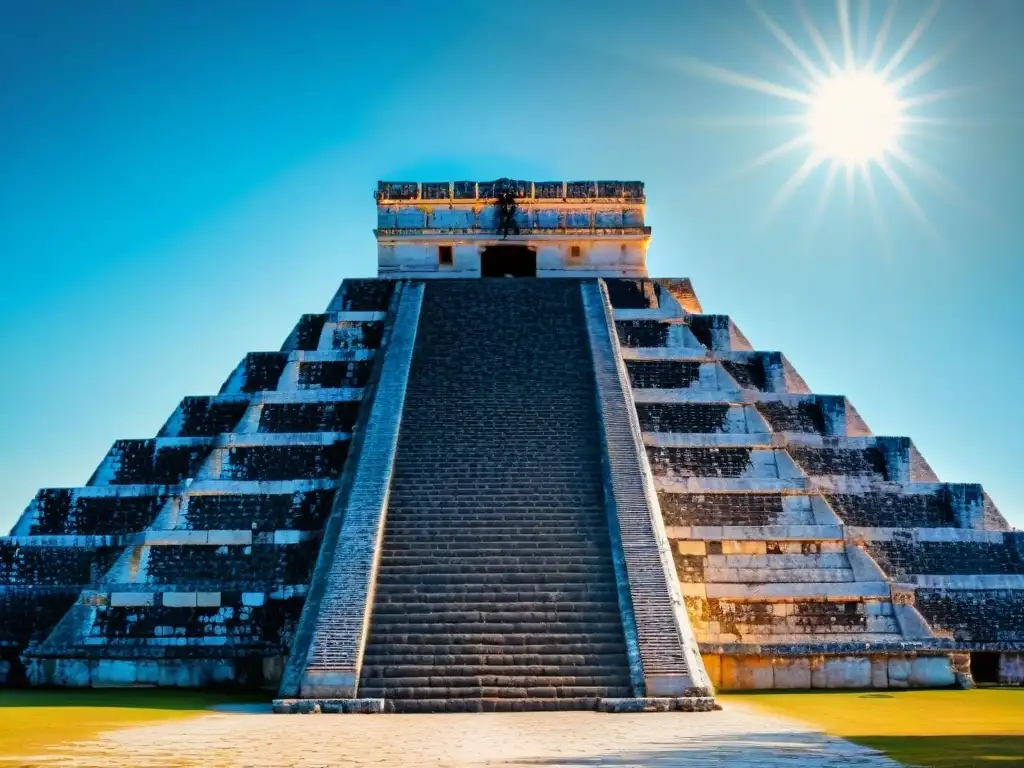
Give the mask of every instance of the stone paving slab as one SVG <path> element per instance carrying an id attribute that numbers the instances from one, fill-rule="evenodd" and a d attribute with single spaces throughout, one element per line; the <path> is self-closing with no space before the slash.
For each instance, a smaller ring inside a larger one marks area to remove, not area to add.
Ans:
<path id="1" fill-rule="evenodd" d="M 763 714 L 744 706 L 726 703 L 724 711 L 698 714 L 666 713 L 615 715 L 583 712 L 461 715 L 274 716 L 267 707 L 251 712 L 217 712 L 183 721 L 111 731 L 92 741 L 65 745 L 44 755 L 16 757 L 11 764 L 0 758 L 0 765 L 125 768 L 177 768 L 187 766 L 214 768 L 343 768 L 425 766 L 439 768 L 589 768 L 593 766 L 652 768 L 702 767 L 761 768 L 820 767 L 893 768 L 899 764 L 872 751 L 823 734 L 797 722 Z"/>

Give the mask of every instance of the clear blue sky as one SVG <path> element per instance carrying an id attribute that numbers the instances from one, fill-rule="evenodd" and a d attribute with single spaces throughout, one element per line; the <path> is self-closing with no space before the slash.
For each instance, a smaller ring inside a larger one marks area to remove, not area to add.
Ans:
<path id="1" fill-rule="evenodd" d="M 301 313 L 321 311 L 343 277 L 372 275 L 375 269 L 373 188 L 377 178 L 638 178 L 648 183 L 652 275 L 692 277 L 706 311 L 731 314 L 758 349 L 782 349 L 816 392 L 847 394 L 877 434 L 910 435 L 944 480 L 982 482 L 1011 521 L 1024 527 L 1023 301 L 1024 107 L 1024 4 L 1017 0 L 947 1 L 898 68 L 906 73 L 955 40 L 986 10 L 992 13 L 908 93 L 972 86 L 918 111 L 948 121 L 926 126 L 905 145 L 956 184 L 965 200 L 897 165 L 930 225 L 930 234 L 877 168 L 872 173 L 886 235 L 876 228 L 862 183 L 849 203 L 841 186 L 818 217 L 826 172 L 819 168 L 771 222 L 760 224 L 773 197 L 803 160 L 798 152 L 731 179 L 726 176 L 793 134 L 790 126 L 710 123 L 708 117 L 765 118 L 794 111 L 791 103 L 700 76 L 692 59 L 799 88 L 794 59 L 740 0 L 603 2 L 241 2 L 0 0 L 0 530 L 9 527 L 39 487 L 82 485 L 115 438 L 152 436 L 183 395 L 215 392 L 245 351 L 277 349 Z M 814 61 L 821 61 L 791 2 L 762 3 Z M 909 0 L 900 5 L 884 50 L 890 56 L 930 4 Z M 842 51 L 833 2 L 807 3 L 833 52 Z M 868 25 L 873 37 L 887 4 L 874 0 Z"/>

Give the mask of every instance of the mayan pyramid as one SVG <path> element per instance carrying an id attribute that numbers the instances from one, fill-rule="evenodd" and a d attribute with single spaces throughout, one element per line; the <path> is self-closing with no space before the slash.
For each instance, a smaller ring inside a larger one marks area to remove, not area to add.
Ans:
<path id="1" fill-rule="evenodd" d="M 379 183 L 377 279 L 344 280 L 324 313 L 303 315 L 279 351 L 249 353 L 216 394 L 186 397 L 154 438 L 117 440 L 84 487 L 41 489 L 0 546 L 0 681 L 7 685 L 110 686 L 246 686 L 266 688 L 280 711 L 442 711 L 710 709 L 715 689 L 896 688 L 1024 681 L 1024 533 L 1012 531 L 979 485 L 941 483 L 909 438 L 875 436 L 844 396 L 814 394 L 780 352 L 754 350 L 728 316 L 705 314 L 687 279 L 648 279 L 644 188 L 640 182 Z"/>

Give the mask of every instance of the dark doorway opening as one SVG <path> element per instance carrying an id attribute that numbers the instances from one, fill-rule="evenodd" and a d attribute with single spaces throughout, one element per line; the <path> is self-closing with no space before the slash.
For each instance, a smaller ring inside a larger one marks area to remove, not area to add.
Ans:
<path id="1" fill-rule="evenodd" d="M 970 652 L 970 668 L 972 676 L 976 684 L 997 684 L 1000 682 L 999 677 L 999 670 L 1000 652 Z"/>
<path id="2" fill-rule="evenodd" d="M 536 277 L 537 270 L 536 263 L 536 253 L 530 247 L 518 245 L 497 245 L 485 247 L 481 255 L 481 277 Z"/>

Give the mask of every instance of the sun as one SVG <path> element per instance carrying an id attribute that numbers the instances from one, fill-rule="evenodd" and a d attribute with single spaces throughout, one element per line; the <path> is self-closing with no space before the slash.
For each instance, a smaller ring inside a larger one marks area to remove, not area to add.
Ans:
<path id="1" fill-rule="evenodd" d="M 793 0 L 804 34 L 803 45 L 793 36 L 800 32 L 786 29 L 763 9 L 759 0 L 747 0 L 747 5 L 768 32 L 793 58 L 785 61 L 753 40 L 763 59 L 790 74 L 780 82 L 728 69 L 684 55 L 673 55 L 670 60 L 677 69 L 784 101 L 796 109 L 778 113 L 700 121 L 714 125 L 783 126 L 794 130 L 791 136 L 725 176 L 729 181 L 795 154 L 803 157 L 768 202 L 761 225 L 771 220 L 807 180 L 823 168 L 824 186 L 815 207 L 807 218 L 813 231 L 821 221 L 838 178 L 845 176 L 849 212 L 854 210 L 855 187 L 861 186 L 879 235 L 886 239 L 885 215 L 888 210 L 877 194 L 876 183 L 885 180 L 929 235 L 938 240 L 937 233 L 904 178 L 908 173 L 961 209 L 984 214 L 955 184 L 915 151 L 921 137 L 928 135 L 930 128 L 971 122 L 928 113 L 931 105 L 971 89 L 965 85 L 921 92 L 914 86 L 981 27 L 988 14 L 980 14 L 946 44 L 908 67 L 907 62 L 941 7 L 941 0 L 933 0 L 897 45 L 889 42 L 897 20 L 898 0 L 881 0 L 886 9 L 872 34 L 871 0 L 861 0 L 852 14 L 852 0 L 835 0 L 835 24 L 828 25 L 839 34 L 818 26 L 806 2 Z"/>
<path id="2" fill-rule="evenodd" d="M 863 166 L 870 162 L 883 160 L 898 148 L 904 114 L 902 103 L 896 90 L 879 74 L 867 69 L 842 71 L 818 83 L 810 95 L 811 101 L 806 116 L 806 129 L 813 151 L 822 158 L 837 162 L 847 167 Z"/>

